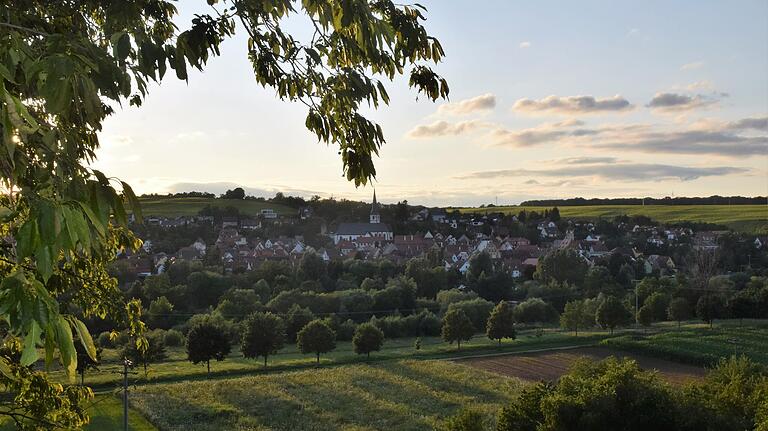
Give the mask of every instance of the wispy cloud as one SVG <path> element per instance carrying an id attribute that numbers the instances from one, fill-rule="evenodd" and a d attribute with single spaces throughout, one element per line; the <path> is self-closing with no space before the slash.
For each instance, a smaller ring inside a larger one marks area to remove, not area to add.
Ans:
<path id="1" fill-rule="evenodd" d="M 551 95 L 542 99 L 536 100 L 524 98 L 516 101 L 513 108 L 516 112 L 527 114 L 536 114 L 543 113 L 563 115 L 573 115 L 599 113 L 618 112 L 631 110 L 635 107 L 627 100 L 619 95 L 608 98 L 597 98 L 590 95 L 568 96 L 563 97 L 561 96 Z"/>
<path id="2" fill-rule="evenodd" d="M 494 124 L 485 121 L 475 120 L 462 121 L 457 123 L 451 123 L 441 120 L 425 125 L 418 125 L 407 133 L 407 136 L 411 138 L 431 138 L 445 136 L 454 136 L 482 129 L 492 127 Z"/>
<path id="3" fill-rule="evenodd" d="M 548 169 L 514 169 L 481 171 L 455 177 L 464 180 L 493 179 L 524 176 L 533 177 L 554 177 L 597 178 L 605 180 L 622 181 L 651 181 L 655 182 L 672 180 L 691 181 L 702 177 L 721 176 L 749 172 L 744 168 L 727 166 L 707 167 L 692 167 L 657 164 L 623 162 L 625 163 L 599 163 L 584 165 L 566 165 Z M 526 184 L 534 184 L 530 179 Z"/>
<path id="4" fill-rule="evenodd" d="M 690 70 L 694 70 L 699 69 L 704 66 L 704 62 L 700 61 L 694 61 L 696 62 L 692 62 L 684 64 L 679 68 L 684 71 Z"/>
<path id="5" fill-rule="evenodd" d="M 459 115 L 464 115 L 479 111 L 484 111 L 493 110 L 496 105 L 496 96 L 490 93 L 487 93 L 482 95 L 452 103 L 448 103 L 440 106 L 438 110 L 439 113 Z"/>
<path id="6" fill-rule="evenodd" d="M 531 42 L 527 41 L 524 41 L 519 43 L 519 47 L 523 49 L 526 49 L 531 47 Z"/>
<path id="7" fill-rule="evenodd" d="M 657 93 L 646 106 L 654 110 L 669 112 L 677 112 L 686 111 L 708 107 L 718 103 L 719 99 L 713 96 L 697 95 L 689 95 L 677 93 L 668 93 Z"/>

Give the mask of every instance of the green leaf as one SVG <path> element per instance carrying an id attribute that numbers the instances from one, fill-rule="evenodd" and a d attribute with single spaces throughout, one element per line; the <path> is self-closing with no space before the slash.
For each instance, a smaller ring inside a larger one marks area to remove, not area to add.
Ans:
<path id="1" fill-rule="evenodd" d="M 98 217 L 93 211 L 87 203 L 77 201 L 78 203 L 91 222 L 95 229 L 99 232 L 101 236 L 104 236 L 106 232 L 104 226 Z"/>
<path id="2" fill-rule="evenodd" d="M 97 361 L 96 354 L 96 348 L 93 341 L 91 336 L 87 328 L 83 322 L 76 318 L 73 315 L 70 319 L 75 329 L 79 339 L 82 345 L 85 349 L 89 356 L 93 361 Z"/>
<path id="3" fill-rule="evenodd" d="M 21 365 L 28 366 L 34 363 L 38 358 L 37 347 L 37 343 L 39 340 L 41 332 L 42 332 L 40 327 L 35 321 L 31 321 L 30 327 L 24 338 L 24 349 L 23 349 L 20 361 Z"/>
<path id="4" fill-rule="evenodd" d="M 57 346 L 60 352 L 60 356 L 63 367 L 64 366 L 68 376 L 73 379 L 75 375 L 77 366 L 77 356 L 69 323 L 65 317 L 60 315 L 55 325 Z"/>
<path id="5" fill-rule="evenodd" d="M 123 194 L 127 199 L 135 218 L 138 223 L 142 223 L 143 217 L 140 203 L 138 199 L 130 186 L 126 182 L 122 182 Z"/>

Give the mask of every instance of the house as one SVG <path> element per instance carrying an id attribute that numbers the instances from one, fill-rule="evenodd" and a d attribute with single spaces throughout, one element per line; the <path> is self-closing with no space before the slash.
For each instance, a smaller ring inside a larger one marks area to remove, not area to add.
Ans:
<path id="1" fill-rule="evenodd" d="M 299 215 L 301 220 L 305 220 L 311 218 L 313 215 L 313 211 L 311 207 L 307 206 L 308 207 L 301 207 L 299 211 Z"/>
<path id="2" fill-rule="evenodd" d="M 430 211 L 430 217 L 433 222 L 438 223 L 445 223 L 447 215 L 445 210 L 441 208 L 435 208 Z"/>
<path id="3" fill-rule="evenodd" d="M 278 217 L 278 213 L 273 210 L 275 209 L 269 208 L 265 208 L 260 211 L 261 216 L 265 219 L 277 219 Z"/>
<path id="4" fill-rule="evenodd" d="M 231 228 L 237 228 L 239 224 L 237 217 L 225 216 L 226 217 L 222 217 L 222 229 Z"/>
<path id="5" fill-rule="evenodd" d="M 671 274 L 676 271 L 676 268 L 673 260 L 669 256 L 655 255 L 651 255 L 647 257 L 644 263 L 644 269 L 646 274 L 650 274 L 657 270 L 661 275 Z"/>
<path id="6" fill-rule="evenodd" d="M 712 251 L 718 249 L 719 246 L 717 242 L 719 237 L 727 232 L 721 231 L 702 231 L 695 234 L 693 240 L 693 247 L 698 250 Z"/>
<path id="7" fill-rule="evenodd" d="M 240 226 L 242 229 L 251 230 L 259 229 L 261 227 L 261 223 L 257 220 L 248 218 L 250 219 L 244 219 L 240 221 Z"/>
<path id="8" fill-rule="evenodd" d="M 376 238 L 379 242 L 379 246 L 385 242 L 392 241 L 394 236 L 392 229 L 388 224 L 382 223 L 380 214 L 379 205 L 376 199 L 376 195 L 374 190 L 373 199 L 368 223 L 340 223 L 333 235 L 334 243 L 338 245 L 342 241 L 354 241 L 361 237 L 366 236 Z"/>

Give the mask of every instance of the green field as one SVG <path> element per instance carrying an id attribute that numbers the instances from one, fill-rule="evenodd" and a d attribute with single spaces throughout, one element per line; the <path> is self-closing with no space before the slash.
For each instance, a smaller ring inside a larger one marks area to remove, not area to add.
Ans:
<path id="1" fill-rule="evenodd" d="M 514 397 L 522 383 L 451 362 L 402 360 L 373 364 L 362 364 L 214 381 L 142 386 L 134 392 L 133 405 L 162 430 L 292 430 L 428 430 L 461 407 L 470 403 L 491 417 Z"/>
<path id="2" fill-rule="evenodd" d="M 252 200 L 219 199 L 209 198 L 199 198 L 193 197 L 183 198 L 153 197 L 151 198 L 143 197 L 139 199 L 143 214 L 168 217 L 197 215 L 201 209 L 207 206 L 224 208 L 229 206 L 237 208 L 241 214 L 252 216 L 258 215 L 262 209 L 270 208 L 280 214 L 296 214 L 295 210 L 286 206 L 272 203 Z"/>
<path id="3" fill-rule="evenodd" d="M 567 333 L 551 332 L 541 337 L 534 336 L 532 330 L 525 330 L 520 333 L 517 340 L 505 340 L 501 347 L 480 333 L 468 342 L 463 343 L 461 352 L 456 350 L 456 346 L 445 343 L 437 337 L 423 337 L 420 351 L 414 349 L 415 338 L 387 339 L 381 351 L 372 354 L 370 360 L 375 361 L 405 359 L 434 359 L 482 353 L 512 352 L 580 345 L 595 345 L 608 336 L 608 332 L 602 331 L 580 333 L 579 338 Z M 150 365 L 146 377 L 142 368 L 136 369 L 138 373 L 131 378 L 132 383 L 171 382 L 193 379 L 205 379 L 207 374 L 204 364 L 194 365 L 187 360 L 184 348 L 168 348 L 169 357 L 166 361 Z M 220 378 L 265 373 L 262 360 L 249 359 L 242 357 L 235 345 L 233 351 L 223 362 L 211 362 L 211 373 L 213 377 Z M 289 345 L 275 355 L 269 357 L 267 372 L 272 373 L 280 371 L 315 368 L 315 356 L 300 354 L 295 345 Z M 115 373 L 120 367 L 118 363 L 119 351 L 112 349 L 105 349 L 103 355 L 102 372 L 93 372 L 86 375 L 86 384 L 101 388 L 114 388 L 119 382 L 119 376 Z M 325 366 L 371 362 L 365 357 L 354 353 L 351 342 L 338 342 L 335 350 L 321 357 L 321 364 Z M 62 382 L 67 381 L 62 371 L 54 371 L 54 376 Z"/>
<path id="4" fill-rule="evenodd" d="M 650 205 L 646 206 L 636 205 L 597 205 L 593 206 L 564 206 L 558 207 L 561 217 L 566 218 L 594 220 L 600 218 L 612 218 L 618 215 L 644 215 L 662 223 L 666 223 L 690 221 L 715 223 L 727 226 L 733 230 L 750 233 L 768 233 L 768 205 Z M 482 213 L 499 212 L 516 214 L 522 210 L 542 212 L 552 207 L 516 206 L 502 206 L 489 208 L 456 208 L 462 213 Z"/>
<path id="5" fill-rule="evenodd" d="M 626 335 L 605 340 L 601 344 L 614 348 L 696 365 L 711 366 L 715 365 L 720 359 L 734 355 L 744 355 L 757 362 L 768 365 L 768 328 L 763 320 L 746 323 L 743 327 L 735 326 L 735 322 L 731 321 L 725 326 L 717 326 L 712 329 L 700 326 L 688 325 L 681 330 L 673 330 L 655 334 L 645 335 L 640 334 Z"/>

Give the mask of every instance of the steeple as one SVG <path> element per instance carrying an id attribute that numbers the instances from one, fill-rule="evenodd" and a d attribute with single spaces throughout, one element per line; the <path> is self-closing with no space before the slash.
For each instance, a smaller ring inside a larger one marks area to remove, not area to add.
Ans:
<path id="1" fill-rule="evenodd" d="M 380 220 L 379 205 L 376 198 L 376 193 L 374 188 L 373 198 L 371 207 L 370 218 L 369 222 L 372 224 L 377 224 L 381 222 Z"/>

